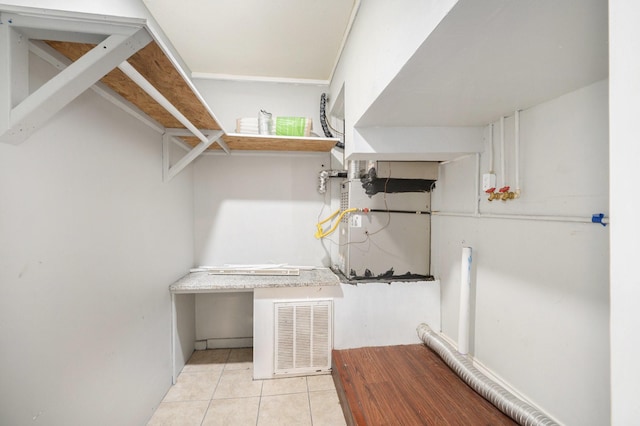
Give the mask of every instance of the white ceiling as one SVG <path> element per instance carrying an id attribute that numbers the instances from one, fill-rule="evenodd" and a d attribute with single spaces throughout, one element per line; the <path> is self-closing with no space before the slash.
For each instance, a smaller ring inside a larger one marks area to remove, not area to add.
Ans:
<path id="1" fill-rule="evenodd" d="M 502 115 L 510 115 L 517 109 L 524 109 L 606 78 L 608 74 L 608 21 L 606 0 L 460 0 L 360 119 L 356 126 L 459 126 L 482 125 L 495 121 Z"/>
<path id="2" fill-rule="evenodd" d="M 359 120 L 356 127 L 385 126 L 454 126 L 483 125 L 519 109 L 524 109 L 605 78 L 608 74 L 608 31 L 607 0 L 459 0 L 448 15 L 425 41 Z M 361 0 L 180 0 L 143 0 L 195 77 L 326 82 L 330 79 Z"/>
<path id="3" fill-rule="evenodd" d="M 223 77 L 328 81 L 331 77 L 358 2 L 354 0 L 324 0 L 320 1 L 302 0 L 179 0 L 142 0 L 194 75 L 200 77 Z"/>

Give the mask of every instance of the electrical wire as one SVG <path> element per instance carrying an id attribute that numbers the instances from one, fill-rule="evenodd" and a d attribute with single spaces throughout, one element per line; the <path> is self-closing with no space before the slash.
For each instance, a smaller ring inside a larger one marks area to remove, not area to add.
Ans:
<path id="1" fill-rule="evenodd" d="M 333 137 L 327 125 L 326 112 L 326 106 L 327 98 L 326 93 L 322 93 L 321 95 L 320 102 L 320 122 L 322 126 L 323 130 L 324 133 L 326 137 Z"/>
<path id="2" fill-rule="evenodd" d="M 328 127 L 336 133 L 340 135 L 344 136 L 344 132 L 341 132 L 332 126 L 329 120 L 327 120 L 326 123 Z"/>
<path id="3" fill-rule="evenodd" d="M 344 243 L 340 243 L 335 241 L 330 238 L 326 237 L 323 238 L 324 241 L 328 241 L 333 244 L 339 247 L 347 246 L 353 244 L 361 244 L 367 242 L 369 236 L 365 236 L 365 239 L 361 241 L 351 241 Z M 327 203 L 327 194 L 330 192 L 328 191 L 324 193 L 324 201 L 322 206 L 319 212 L 317 217 L 317 221 L 320 222 L 321 220 L 322 213 L 323 213 L 326 207 Z"/>
<path id="4" fill-rule="evenodd" d="M 324 238 L 334 232 L 337 228 L 344 215 L 349 213 L 358 211 L 360 209 L 354 208 L 350 208 L 340 212 L 340 209 L 337 210 L 324 220 L 316 224 L 317 230 L 314 236 L 318 239 Z M 325 231 L 322 226 L 322 225 L 336 217 L 337 215 L 337 219 L 333 225 L 329 230 Z"/>
<path id="5" fill-rule="evenodd" d="M 323 201 L 322 206 L 319 212 L 317 217 L 317 221 L 320 222 L 322 214 L 324 211 L 327 204 L 327 193 L 330 191 L 326 191 L 323 195 Z"/>
<path id="6" fill-rule="evenodd" d="M 385 207 L 385 209 L 387 212 L 387 220 L 386 224 L 377 230 L 373 232 L 365 232 L 368 237 L 372 235 L 374 235 L 380 232 L 388 227 L 391 221 L 391 213 L 389 209 L 386 196 L 387 194 L 387 186 L 389 181 L 391 177 L 391 166 L 389 163 L 389 174 L 385 181 L 383 195 L 383 199 Z"/>
<path id="7" fill-rule="evenodd" d="M 337 210 L 324 220 L 320 221 L 320 217 L 324 209 L 324 204 L 318 215 L 318 222 L 316 225 L 317 229 L 314 235 L 317 239 L 323 239 L 334 232 L 339 225 L 342 219 L 346 214 L 362 210 L 358 208 L 350 208 L 343 211 Z M 387 219 L 386 224 L 373 232 L 365 231 L 365 239 L 361 241 L 352 241 L 342 244 L 339 243 L 327 238 L 328 241 L 340 247 L 355 244 L 362 244 L 367 242 L 371 236 L 381 232 L 389 226 L 391 221 L 391 214 L 387 200 L 387 186 L 391 177 L 391 170 L 389 164 L 389 174 L 385 181 L 383 195 L 384 209 L 387 213 Z M 334 224 L 325 232 L 322 225 L 336 217 L 337 215 L 338 217 Z"/>

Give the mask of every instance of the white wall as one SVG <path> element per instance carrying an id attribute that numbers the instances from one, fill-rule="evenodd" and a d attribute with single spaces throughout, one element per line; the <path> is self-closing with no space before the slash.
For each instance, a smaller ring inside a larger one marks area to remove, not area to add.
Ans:
<path id="1" fill-rule="evenodd" d="M 325 202 L 329 199 L 317 191 L 317 174 L 329 160 L 329 153 L 301 154 L 209 155 L 198 158 L 194 164 L 195 230 L 195 242 L 196 264 L 203 265 L 286 263 L 293 265 L 329 266 L 330 259 L 323 246 L 314 236 L 319 215 L 329 215 Z"/>
<path id="2" fill-rule="evenodd" d="M 180 372 L 194 351 L 194 343 L 196 340 L 195 318 L 196 314 L 196 294 L 175 294 L 175 301 L 176 328 L 175 351 L 175 361 L 176 375 Z"/>
<path id="3" fill-rule="evenodd" d="M 195 230 L 195 264 L 203 265 L 285 263 L 291 265 L 330 266 L 330 246 L 314 238 L 318 217 L 329 216 L 329 195 L 319 194 L 317 190 L 317 176 L 322 167 L 329 168 L 330 153 L 308 154 L 266 154 L 207 155 L 198 158 L 194 164 Z M 251 325 L 246 323 L 247 319 L 246 312 L 252 311 L 252 299 L 236 298 L 220 314 L 220 305 L 214 302 L 218 299 L 198 296 L 196 304 L 198 312 L 219 312 L 211 315 L 199 315 L 196 320 L 196 332 L 199 339 L 248 337 L 252 335 Z"/>
<path id="4" fill-rule="evenodd" d="M 440 298 L 440 283 L 436 281 L 381 283 L 341 284 L 341 296 L 334 299 L 334 320 L 336 325 L 334 332 L 334 348 L 339 349 L 378 346 L 417 344 L 421 342 L 415 330 L 420 323 L 427 323 L 433 330 L 440 330 L 441 325 Z"/>
<path id="5" fill-rule="evenodd" d="M 208 294 L 195 294 L 196 299 L 195 314 L 196 333 L 195 340 L 201 340 L 218 339 L 208 343 L 208 347 L 219 347 L 223 348 L 251 346 L 250 342 L 253 335 L 253 292 L 223 292 Z"/>
<path id="6" fill-rule="evenodd" d="M 330 266 L 329 250 L 336 245 L 329 240 L 337 240 L 337 235 L 321 241 L 314 238 L 315 226 L 319 219 L 329 216 L 330 190 L 325 196 L 317 193 L 317 173 L 330 159 L 328 154 L 249 155 L 210 155 L 201 157 L 195 162 L 194 175 L 196 265 L 283 263 L 302 265 Z M 335 348 L 414 343 L 419 342 L 415 329 L 420 322 L 428 322 L 435 330 L 440 328 L 439 289 L 438 283 L 398 283 L 393 285 L 381 284 L 343 285 L 339 296 L 335 300 Z M 248 337 L 247 312 L 251 312 L 251 300 L 227 295 L 197 295 L 196 331 L 198 339 Z M 257 321 L 264 321 L 264 317 L 255 312 Z M 332 188 L 340 181 L 331 179 Z"/>
<path id="7" fill-rule="evenodd" d="M 313 132 L 320 136 L 324 137 L 319 115 L 320 97 L 323 92 L 327 92 L 329 88 L 325 85 L 298 84 L 252 81 L 237 81 L 195 78 L 193 81 L 198 90 L 206 100 L 224 130 L 232 133 L 236 132 L 236 119 L 246 117 L 257 117 L 261 109 L 271 112 L 274 117 L 281 116 L 311 117 L 313 121 Z"/>
<path id="8" fill-rule="evenodd" d="M 636 53 L 640 47 L 640 29 L 637 24 L 640 17 L 640 3 L 616 0 L 609 0 L 610 60 L 610 179 L 612 228 L 611 233 L 611 341 L 612 425 L 619 426 L 636 423 L 640 417 L 640 406 L 636 397 L 640 392 L 640 366 L 638 362 L 640 350 L 640 317 L 636 303 L 640 298 L 640 280 L 636 271 L 637 261 L 637 237 L 640 233 L 640 222 L 636 219 L 640 204 L 637 194 L 638 159 L 640 155 L 640 148 L 637 137 L 637 104 L 640 97 L 640 82 L 638 78 L 640 71 L 640 59 Z"/>
<path id="9" fill-rule="evenodd" d="M 0 283 L 2 294 L 0 301 L 0 415 L 1 423 L 15 425 L 37 424 L 50 425 L 97 424 L 139 425 L 146 423 L 171 383 L 169 285 L 186 272 L 193 263 L 192 171 L 186 170 L 169 184 L 162 183 L 161 136 L 89 91 L 70 104 L 20 146 L 0 144 Z M 35 84 L 50 75 L 48 66 L 32 58 Z"/>
<path id="10" fill-rule="evenodd" d="M 446 216 L 434 215 L 432 225 L 433 274 L 442 281 L 442 326 L 444 334 L 455 341 L 457 337 L 461 248 L 467 244 L 474 249 L 473 281 L 475 288 L 470 351 L 476 359 L 550 415 L 565 424 L 600 425 L 609 423 L 609 326 L 608 247 L 609 229 L 597 224 Z M 594 213 L 608 213 L 608 81 L 603 81 L 521 112 L 521 131 L 522 197 L 517 200 L 488 202 L 483 193 L 479 212 L 499 214 L 580 216 L 587 219 Z M 440 177 L 432 198 L 433 210 L 473 213 L 475 196 L 475 157 L 467 158 L 441 166 Z M 513 187 L 513 116 L 506 123 L 508 169 L 506 182 Z M 489 170 L 486 150 L 481 157 L 482 171 Z M 496 172 L 500 173 L 500 160 L 496 150 Z M 498 148 L 499 128 L 496 122 L 495 141 Z"/>
<path id="11" fill-rule="evenodd" d="M 330 85 L 330 95 L 334 99 L 344 86 L 344 106 L 347 148 L 346 152 L 347 156 L 354 151 L 359 152 L 358 147 L 354 145 L 352 134 L 353 128 L 357 121 L 441 20 L 457 2 L 457 0 L 431 0 L 427 1 L 413 0 L 401 1 L 372 0 L 362 2 Z"/>

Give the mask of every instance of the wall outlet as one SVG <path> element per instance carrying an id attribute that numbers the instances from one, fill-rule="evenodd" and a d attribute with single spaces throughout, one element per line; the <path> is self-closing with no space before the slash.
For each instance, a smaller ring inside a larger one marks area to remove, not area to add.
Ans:
<path id="1" fill-rule="evenodd" d="M 358 228 L 362 227 L 362 219 L 361 215 L 357 214 L 353 214 L 355 215 L 351 215 L 351 227 L 354 228 Z"/>
<path id="2" fill-rule="evenodd" d="M 490 189 L 492 188 L 496 188 L 496 175 L 493 173 L 484 173 L 482 179 L 482 190 L 485 192 Z"/>

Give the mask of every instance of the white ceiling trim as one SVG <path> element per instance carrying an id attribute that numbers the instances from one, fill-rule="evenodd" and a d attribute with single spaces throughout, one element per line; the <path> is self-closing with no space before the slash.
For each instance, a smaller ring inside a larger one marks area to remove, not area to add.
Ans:
<path id="1" fill-rule="evenodd" d="M 299 79 L 293 78 L 268 77 L 258 76 L 248 76 L 228 74 L 207 73 L 201 72 L 192 72 L 191 77 L 195 79 L 224 80 L 230 81 L 253 82 L 285 83 L 294 84 L 301 84 L 325 86 L 329 84 L 330 80 Z"/>
<path id="2" fill-rule="evenodd" d="M 220 80 L 230 81 L 251 82 L 283 83 L 290 84 L 299 84 L 323 86 L 328 86 L 332 80 L 341 57 L 349 35 L 358 12 L 360 6 L 361 0 L 355 0 L 348 23 L 338 50 L 328 79 L 324 80 L 316 79 L 291 78 L 256 76 L 244 75 L 198 72 L 192 72 L 191 77 L 197 79 Z"/>
<path id="3" fill-rule="evenodd" d="M 328 81 L 330 82 L 333 78 L 335 72 L 342 55 L 343 51 L 352 28 L 354 22 L 360 7 L 361 0 L 355 0 L 355 2 L 347 26 L 343 35 L 343 38 L 335 59 Z"/>

